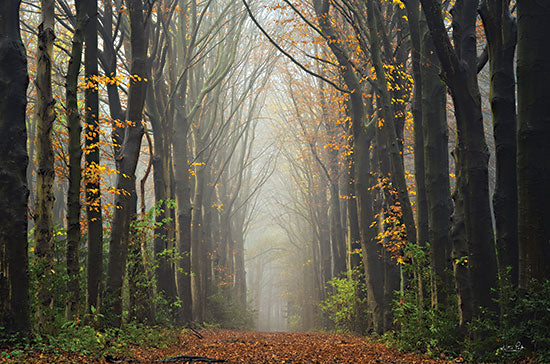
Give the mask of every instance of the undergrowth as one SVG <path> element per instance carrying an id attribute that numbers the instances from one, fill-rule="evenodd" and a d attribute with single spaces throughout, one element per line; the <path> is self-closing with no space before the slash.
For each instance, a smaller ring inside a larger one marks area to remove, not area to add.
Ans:
<path id="1" fill-rule="evenodd" d="M 72 353 L 101 358 L 108 356 L 118 356 L 126 352 L 133 347 L 164 349 L 176 344 L 178 340 L 178 335 L 181 331 L 153 326 L 129 323 L 122 328 L 113 328 L 98 330 L 91 326 L 75 321 L 68 321 L 58 331 L 50 335 L 37 336 L 32 340 L 23 340 L 8 342 L 4 349 L 0 351 L 0 361 L 19 362 L 29 354 L 33 352 L 42 352 L 54 357 L 63 353 Z"/>
<path id="2" fill-rule="evenodd" d="M 550 361 L 550 280 L 540 284 L 533 283 L 533 289 L 527 293 L 521 294 L 511 284 L 501 284 L 499 298 L 500 314 L 491 314 L 483 310 L 481 314 L 465 326 L 465 331 L 462 335 L 459 330 L 458 319 L 454 307 L 448 307 L 445 311 L 431 308 L 423 308 L 420 314 L 414 291 L 407 291 L 402 302 L 396 301 L 394 307 L 394 313 L 399 329 L 386 334 L 384 338 L 385 342 L 402 350 L 426 353 L 433 357 L 462 358 L 469 362 L 485 362 L 506 363 L 526 358 L 531 358 L 545 363 Z"/>

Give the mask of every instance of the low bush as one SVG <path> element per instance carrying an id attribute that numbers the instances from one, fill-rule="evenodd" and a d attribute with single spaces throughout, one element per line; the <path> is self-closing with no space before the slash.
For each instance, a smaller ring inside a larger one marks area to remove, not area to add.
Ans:
<path id="1" fill-rule="evenodd" d="M 350 332 L 361 333 L 364 329 L 361 324 L 365 322 L 364 318 L 367 314 L 366 309 L 366 290 L 361 269 L 358 269 L 348 272 L 347 276 L 342 278 L 334 278 L 328 282 L 330 287 L 328 296 L 325 300 L 321 302 L 321 308 L 328 318 L 333 324 L 337 332 Z"/>
<path id="2" fill-rule="evenodd" d="M 26 341 L 12 342 L 7 349 L 0 353 L 0 360 L 5 359 L 9 362 L 25 357 L 31 351 L 46 352 L 53 356 L 62 352 L 73 353 L 101 358 L 108 356 L 118 356 L 126 352 L 130 347 L 153 348 L 166 348 L 176 343 L 178 339 L 178 331 L 136 324 L 128 324 L 121 329 L 117 328 L 98 330 L 91 326 L 82 324 L 76 321 L 71 321 L 65 323 L 55 335 L 44 335 L 38 338 L 34 342 Z"/>
<path id="3" fill-rule="evenodd" d="M 385 335 L 386 342 L 402 350 L 424 352 L 433 357 L 462 357 L 469 362 L 509 362 L 527 357 L 534 358 L 543 362 L 550 362 L 550 290 L 550 280 L 541 284 L 533 283 L 529 292 L 521 294 L 511 284 L 502 284 L 499 290 L 499 302 L 501 310 L 499 315 L 482 310 L 482 314 L 466 325 L 464 333 L 459 328 L 455 305 L 451 305 L 444 310 L 439 310 L 423 307 L 421 313 L 418 307 L 415 290 L 406 291 L 401 300 L 395 301 L 394 314 L 398 329 Z"/>

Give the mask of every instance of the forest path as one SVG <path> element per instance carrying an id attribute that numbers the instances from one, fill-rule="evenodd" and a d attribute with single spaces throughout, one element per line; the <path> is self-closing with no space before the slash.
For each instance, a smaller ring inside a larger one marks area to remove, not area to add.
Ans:
<path id="1" fill-rule="evenodd" d="M 176 341 L 162 348 L 131 346 L 119 355 L 102 357 L 64 352 L 55 353 L 34 350 L 16 358 L 11 359 L 0 357 L 0 363 L 80 363 L 84 364 L 99 363 L 220 363 L 235 364 L 239 363 L 250 364 L 353 364 L 373 363 L 380 364 L 423 364 L 450 363 L 445 361 L 429 359 L 415 354 L 401 352 L 369 339 L 351 335 L 318 333 L 309 332 L 305 333 L 261 332 L 204 329 L 199 332 L 178 333 Z"/>
<path id="2" fill-rule="evenodd" d="M 216 330 L 201 330 L 202 339 L 191 334 L 182 335 L 179 345 L 163 350 L 155 350 L 144 352 L 137 350 L 131 354 L 132 358 L 143 360 L 164 360 L 181 356 L 197 356 L 223 360 L 227 363 L 268 364 L 282 363 L 289 364 L 329 364 L 362 363 L 409 364 L 418 363 L 445 363 L 444 361 L 427 359 L 414 354 L 401 352 L 363 338 L 351 335 L 316 333 L 282 333 Z"/>

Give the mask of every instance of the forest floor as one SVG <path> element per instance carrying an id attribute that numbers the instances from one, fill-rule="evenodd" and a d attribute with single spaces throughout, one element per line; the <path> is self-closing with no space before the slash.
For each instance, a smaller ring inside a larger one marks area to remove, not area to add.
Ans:
<path id="1" fill-rule="evenodd" d="M 122 356 L 99 358 L 68 353 L 30 352 L 20 356 L 16 362 L 25 363 L 170 363 L 198 363 L 297 364 L 325 364 L 370 363 L 391 364 L 448 363 L 442 360 L 433 360 L 414 354 L 401 352 L 371 340 L 351 335 L 318 333 L 278 333 L 218 330 L 202 330 L 199 334 L 187 333 L 179 335 L 178 342 L 164 349 L 132 347 Z"/>

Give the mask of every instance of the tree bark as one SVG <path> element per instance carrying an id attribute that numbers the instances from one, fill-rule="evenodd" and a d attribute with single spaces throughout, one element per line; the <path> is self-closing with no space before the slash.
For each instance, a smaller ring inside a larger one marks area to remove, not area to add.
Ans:
<path id="1" fill-rule="evenodd" d="M 85 144 L 85 170 L 84 175 L 86 195 L 86 208 L 88 227 L 88 251 L 87 274 L 87 311 L 91 312 L 92 306 L 97 310 L 101 304 L 101 292 L 103 272 L 103 226 L 100 178 L 98 171 L 100 161 L 99 138 L 99 107 L 98 92 L 96 88 L 98 72 L 98 37 L 97 0 L 87 0 L 86 5 L 87 22 L 84 35 L 85 45 L 85 75 L 88 86 L 85 90 L 85 122 L 84 126 Z"/>
<path id="2" fill-rule="evenodd" d="M 496 257 L 488 188 L 488 160 L 489 156 L 484 134 L 481 101 L 477 79 L 476 23 L 478 4 L 478 0 L 463 0 L 457 1 L 453 10 L 453 33 L 454 47 L 452 46 L 443 22 L 441 4 L 433 0 L 421 0 L 426 18 L 432 37 L 435 49 L 442 66 L 442 77 L 449 87 L 454 103 L 457 127 L 457 149 L 456 153 L 457 185 L 457 192 L 464 205 L 464 226 L 468 252 L 467 256 L 457 258 L 462 264 L 466 264 L 470 274 L 474 314 L 480 313 L 479 307 L 485 307 L 495 312 L 496 306 L 490 289 L 497 287 L 497 272 Z"/>
<path id="3" fill-rule="evenodd" d="M 53 190 L 54 176 L 54 159 L 52 141 L 52 132 L 56 115 L 54 107 L 55 103 L 52 92 L 52 73 L 53 43 L 55 38 L 54 27 L 54 0 L 41 0 L 41 12 L 42 22 L 39 27 L 37 60 L 37 77 L 35 82 L 37 87 L 37 136 L 36 140 L 37 148 L 37 167 L 36 189 L 37 197 L 35 221 L 35 254 L 38 270 L 36 323 L 39 331 L 43 330 L 53 304 L 52 283 L 53 257 L 53 221 L 54 195 Z"/>
<path id="4" fill-rule="evenodd" d="M 174 128 L 175 132 L 173 141 L 174 155 L 174 169 L 176 184 L 175 188 L 177 209 L 177 251 L 180 258 L 178 266 L 177 282 L 179 298 L 182 302 L 181 319 L 182 323 L 189 323 L 192 319 L 191 273 L 190 251 L 191 253 L 191 208 L 190 195 L 191 191 L 190 184 L 188 153 L 187 135 L 189 123 L 183 115 L 183 112 L 178 112 Z"/>
<path id="5" fill-rule="evenodd" d="M 26 94 L 28 83 L 26 52 L 20 36 L 19 15 L 20 0 L 6 0 L 0 8 L 0 179 L 0 324 L 8 334 L 19 334 L 23 336 L 30 336 L 29 272 L 28 265 L 27 218 L 27 202 L 29 191 L 27 187 L 26 174 L 28 162 L 27 150 L 26 113 L 27 99 Z"/>
<path id="6" fill-rule="evenodd" d="M 337 176 L 337 172 L 335 170 L 332 176 L 332 180 L 330 186 L 330 233 L 334 264 L 334 271 L 333 276 L 336 277 L 340 276 L 346 272 L 346 254 L 347 254 L 341 218 L 340 199 L 340 195 Z M 337 164 L 337 161 L 333 162 Z"/>
<path id="7" fill-rule="evenodd" d="M 204 188 L 206 181 L 204 177 L 206 167 L 202 165 L 195 165 L 195 180 L 193 198 L 193 206 L 191 218 L 191 287 L 193 303 L 193 320 L 201 322 L 204 316 L 203 306 L 203 279 L 201 269 L 201 265 L 206 263 L 201 261 L 201 250 L 204 248 L 202 242 L 202 215 Z M 202 151 L 202 146 L 196 144 L 195 148 Z"/>
<path id="8" fill-rule="evenodd" d="M 361 248 L 359 228 L 357 210 L 357 203 L 355 193 L 355 167 L 351 154 L 347 162 L 349 168 L 348 172 L 347 195 L 346 213 L 347 219 L 347 230 L 348 244 L 350 253 L 349 260 L 349 268 L 352 270 L 362 264 L 359 252 Z"/>
<path id="9" fill-rule="evenodd" d="M 174 226 L 170 220 L 169 222 L 171 209 L 168 202 L 171 198 L 171 163 L 169 143 L 163 134 L 167 132 L 163 130 L 155 130 L 155 145 L 153 161 L 154 173 L 154 183 L 155 201 L 159 206 L 160 210 L 157 211 L 155 218 L 157 225 L 154 234 L 154 246 L 155 258 L 157 265 L 156 273 L 157 281 L 157 287 L 160 294 L 171 303 L 175 301 L 177 297 L 175 277 L 172 267 L 173 248 L 174 249 L 170 234 Z M 158 120 L 151 123 L 154 125 Z"/>
<path id="10" fill-rule="evenodd" d="M 519 279 L 519 287 L 523 290 L 531 288 L 532 278 L 542 282 L 550 277 L 550 245 L 549 241 L 550 231 L 550 211 L 547 207 L 550 202 L 550 144 L 550 117 L 548 110 L 550 75 L 550 49 L 547 38 L 550 33 L 550 23 L 547 19 L 550 15 L 550 3 L 542 1 L 518 1 L 518 45 L 517 58 L 518 112 L 517 178 L 518 186 Z"/>
<path id="11" fill-rule="evenodd" d="M 448 133 L 448 128 L 446 114 L 446 87 L 439 78 L 440 64 L 433 47 L 433 43 L 424 20 L 421 29 L 421 68 L 423 91 L 422 99 L 423 113 L 422 122 L 424 145 L 426 188 L 428 215 L 428 238 L 430 243 L 431 297 L 431 303 L 433 308 L 444 307 L 451 292 L 450 260 L 451 244 L 450 229 L 452 209 L 449 174 Z"/>
<path id="12" fill-rule="evenodd" d="M 68 298 L 66 308 L 66 320 L 73 320 L 79 315 L 80 289 L 79 274 L 80 268 L 78 256 L 81 236 L 80 223 L 80 212 L 81 208 L 80 199 L 81 165 L 82 150 L 81 145 L 81 134 L 82 130 L 78 105 L 78 78 L 80 70 L 83 45 L 83 38 L 82 29 L 84 25 L 84 11 L 83 7 L 86 3 L 81 0 L 77 0 L 75 4 L 76 8 L 76 23 L 66 80 L 66 105 L 69 136 L 69 184 L 67 196 L 67 272 L 69 279 L 67 283 Z"/>
<path id="13" fill-rule="evenodd" d="M 122 148 L 117 158 L 119 162 L 119 173 L 117 177 L 117 189 L 120 193 L 115 197 L 115 207 L 112 225 L 110 244 L 106 296 L 106 325 L 117 327 L 121 326 L 122 312 L 122 288 L 126 267 L 130 222 L 137 209 L 136 182 L 135 171 L 139 157 L 142 137 L 144 132 L 142 121 L 142 116 L 147 87 L 147 54 L 148 42 L 145 29 L 146 23 L 142 0 L 128 0 L 127 5 L 129 10 L 131 41 L 131 53 L 132 57 L 130 70 L 131 80 L 129 91 L 127 114 L 127 120 L 132 124 L 126 127 Z"/>
<path id="14" fill-rule="evenodd" d="M 428 224 L 428 216 L 429 212 L 427 198 L 425 168 L 424 140 L 422 124 L 423 114 L 423 88 L 421 66 L 421 42 L 420 25 L 419 0 L 409 0 L 405 2 L 407 12 L 411 41 L 411 55 L 414 84 L 414 91 L 412 108 L 414 131 L 414 161 L 415 171 L 416 193 L 417 234 L 416 239 L 417 243 L 423 246 L 429 241 Z"/>
<path id="15" fill-rule="evenodd" d="M 480 11 L 483 22 L 488 45 L 490 73 L 490 99 L 493 121 L 495 148 L 496 175 L 495 188 L 493 199 L 493 207 L 496 226 L 496 242 L 500 277 L 507 277 L 515 287 L 518 282 L 518 243 L 517 239 L 518 217 L 516 158 L 517 149 L 516 132 L 516 110 L 514 60 L 517 37 L 517 27 L 510 13 L 509 3 L 502 0 L 485 0 Z"/>

